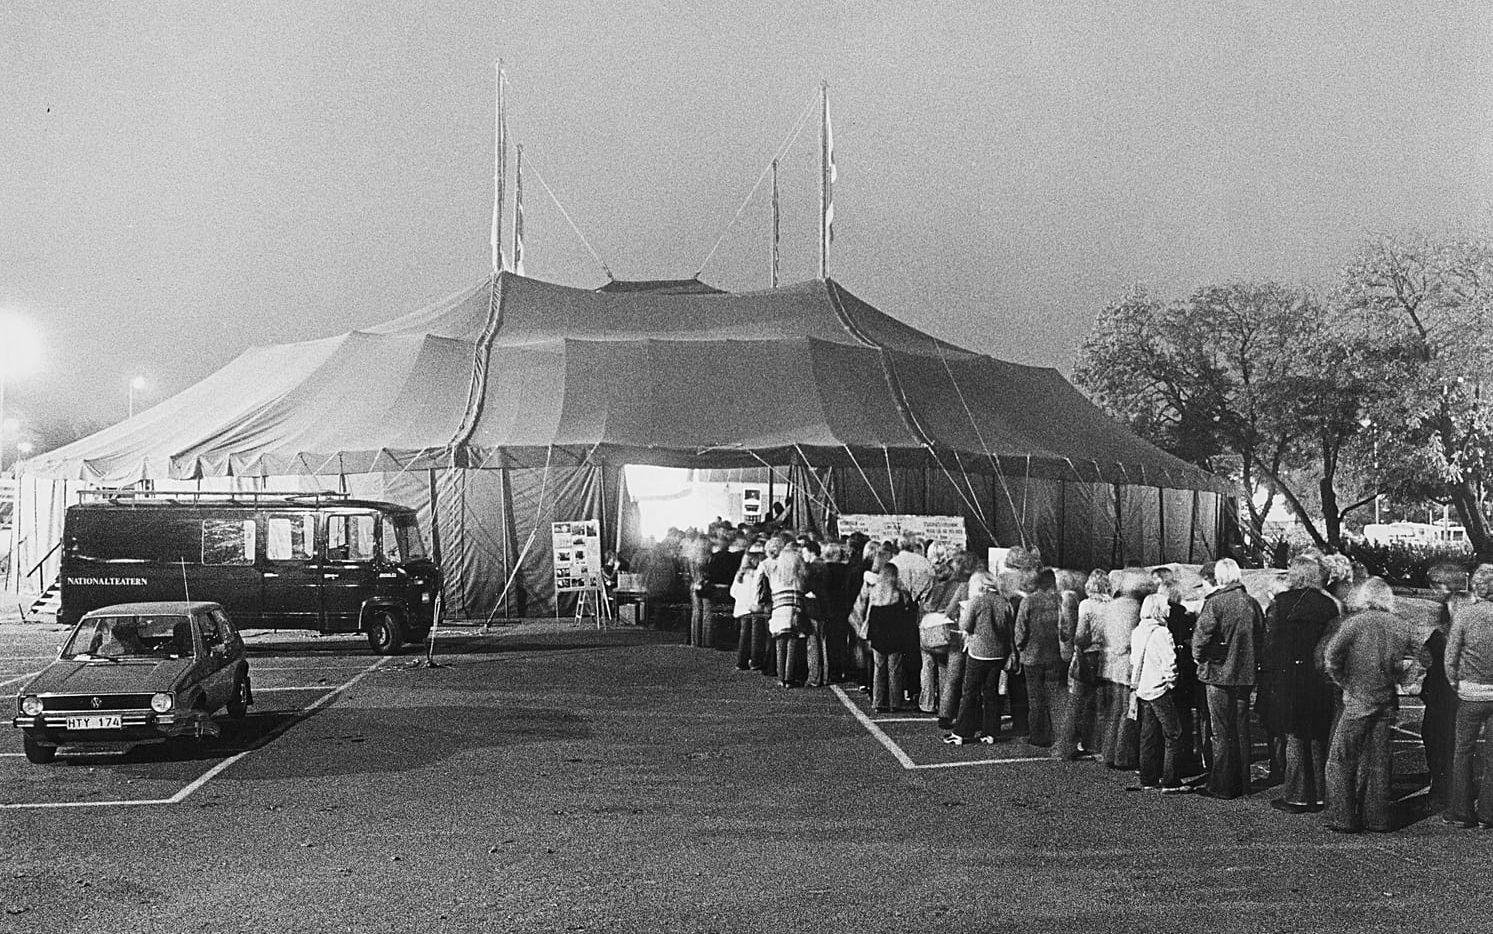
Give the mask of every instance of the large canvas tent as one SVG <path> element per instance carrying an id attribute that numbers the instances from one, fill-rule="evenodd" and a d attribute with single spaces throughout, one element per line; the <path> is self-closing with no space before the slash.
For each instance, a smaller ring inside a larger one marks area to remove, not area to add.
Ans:
<path id="1" fill-rule="evenodd" d="M 488 615 L 511 578 L 511 610 L 554 611 L 547 528 L 550 521 L 600 518 L 609 537 L 618 535 L 623 465 L 779 469 L 802 494 L 792 504 L 798 524 L 823 528 L 839 513 L 962 514 L 973 545 L 1035 543 L 1051 561 L 1070 567 L 1201 559 L 1215 552 L 1226 487 L 1211 475 L 1168 455 L 1104 416 L 1054 370 L 1010 364 L 942 342 L 870 306 L 831 278 L 745 293 L 725 293 L 693 280 L 613 284 L 592 292 L 504 273 L 440 301 L 366 330 L 306 342 L 253 348 L 198 384 L 123 423 L 24 463 L 16 535 L 19 573 L 41 564 L 33 580 L 51 580 L 62 509 L 81 485 L 121 485 L 149 481 L 161 488 L 338 488 L 420 507 L 449 581 L 447 605 L 459 615 Z"/>

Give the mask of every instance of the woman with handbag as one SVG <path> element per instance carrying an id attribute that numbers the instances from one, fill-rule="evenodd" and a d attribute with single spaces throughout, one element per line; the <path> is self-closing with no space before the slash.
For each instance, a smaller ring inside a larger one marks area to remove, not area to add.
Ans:
<path id="1" fill-rule="evenodd" d="M 1132 634 L 1130 687 L 1133 693 L 1131 718 L 1139 723 L 1138 790 L 1160 789 L 1164 793 L 1176 793 L 1183 790 L 1179 775 L 1179 756 L 1181 748 L 1182 726 L 1176 702 L 1177 666 L 1175 646 L 1167 624 L 1170 613 L 1170 604 L 1165 594 L 1152 594 L 1145 598 L 1141 607 L 1141 619 Z"/>
<path id="2" fill-rule="evenodd" d="M 772 594 L 772 607 L 768 625 L 776 646 L 776 664 L 780 685 L 785 688 L 797 686 L 799 673 L 805 666 L 805 640 L 808 627 L 805 603 L 807 572 L 805 561 L 796 544 L 785 543 L 781 553 L 771 567 L 768 577 Z"/>

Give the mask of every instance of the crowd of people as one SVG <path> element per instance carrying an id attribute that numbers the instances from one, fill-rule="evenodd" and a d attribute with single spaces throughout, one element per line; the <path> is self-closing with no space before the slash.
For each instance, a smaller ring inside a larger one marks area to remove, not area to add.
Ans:
<path id="1" fill-rule="evenodd" d="M 1234 799 L 1264 788 L 1280 788 L 1271 806 L 1289 813 L 1320 813 L 1327 827 L 1339 832 L 1391 831 L 1391 742 L 1402 694 L 1418 694 L 1425 705 L 1422 735 L 1430 785 L 1426 799 L 1452 826 L 1493 828 L 1493 767 L 1474 785 L 1476 744 L 1493 719 L 1493 566 L 1437 576 L 1440 598 L 1435 625 L 1418 625 L 1383 579 L 1362 576 L 1342 556 L 1306 553 L 1289 562 L 1284 589 L 1262 603 L 1246 590 L 1240 566 L 1228 558 L 1201 567 L 1202 593 L 1185 590 L 1173 567 L 1095 570 L 1086 577 L 1041 566 L 1037 552 L 1017 549 L 1010 566 L 994 574 L 975 551 L 947 552 L 909 536 L 892 543 L 856 534 L 833 542 L 780 530 L 769 534 L 721 522 L 704 533 L 675 531 L 636 563 L 646 587 L 661 605 L 675 586 L 687 588 L 689 641 L 698 646 L 735 649 L 736 670 L 768 676 L 783 688 L 855 684 L 878 714 L 913 710 L 929 716 L 952 747 L 1020 741 L 1066 760 L 1088 759 L 1138 776 L 1133 790 Z M 1256 732 L 1264 735 L 1270 771 L 1261 783 L 1251 774 Z"/>

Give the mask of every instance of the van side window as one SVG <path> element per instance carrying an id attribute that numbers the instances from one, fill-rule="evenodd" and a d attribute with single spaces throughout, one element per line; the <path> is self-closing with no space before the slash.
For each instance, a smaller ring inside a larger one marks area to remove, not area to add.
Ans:
<path id="1" fill-rule="evenodd" d="M 271 561 L 300 560 L 311 559 L 314 549 L 314 516 L 307 514 L 270 515 L 267 522 L 266 558 Z"/>
<path id="2" fill-rule="evenodd" d="M 202 520 L 201 564 L 206 565 L 250 565 L 254 563 L 256 539 L 256 527 L 253 518 L 239 520 Z"/>
<path id="3" fill-rule="evenodd" d="M 328 516 L 327 560 L 358 561 L 370 561 L 374 557 L 375 545 L 375 517 L 370 514 L 342 514 Z"/>

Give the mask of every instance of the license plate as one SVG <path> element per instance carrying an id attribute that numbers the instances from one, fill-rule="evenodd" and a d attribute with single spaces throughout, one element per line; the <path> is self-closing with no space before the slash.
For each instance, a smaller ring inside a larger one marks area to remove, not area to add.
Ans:
<path id="1" fill-rule="evenodd" d="M 65 724 L 67 730 L 95 730 L 122 729 L 122 715 L 99 715 L 97 716 L 87 716 L 67 717 Z"/>

